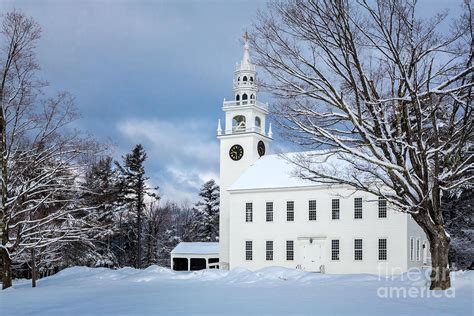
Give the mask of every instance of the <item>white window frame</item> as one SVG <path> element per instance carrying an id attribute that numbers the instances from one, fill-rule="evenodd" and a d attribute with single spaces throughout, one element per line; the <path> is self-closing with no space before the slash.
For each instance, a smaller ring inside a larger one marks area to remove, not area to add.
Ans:
<path id="1" fill-rule="evenodd" d="M 428 242 L 427 240 L 423 240 L 422 245 L 422 262 L 423 264 L 427 264 L 428 260 L 428 251 L 427 246 L 428 248 Z M 426 253 L 426 258 L 425 255 L 425 251 Z"/>
<path id="2" fill-rule="evenodd" d="M 272 201 L 266 201 L 265 204 L 265 221 L 268 222 L 273 222 L 274 220 L 274 202 Z M 271 211 L 269 211 L 268 206 L 271 205 Z M 270 219 L 272 220 L 269 220 Z"/>
<path id="3" fill-rule="evenodd" d="M 388 238 L 386 237 L 381 237 L 377 239 L 377 247 L 378 251 L 377 255 L 378 261 L 387 261 L 388 259 Z M 381 241 L 384 240 L 385 240 L 385 249 L 382 249 L 381 246 Z M 381 258 L 381 254 L 385 254 L 385 258 Z"/>
<path id="4" fill-rule="evenodd" d="M 308 220 L 311 221 L 316 221 L 317 219 L 317 201 L 314 199 L 308 201 Z M 314 209 L 312 209 L 312 204 L 314 204 Z M 312 203 L 313 202 L 315 203 Z M 313 215 L 315 216 L 312 216 Z"/>
<path id="5" fill-rule="evenodd" d="M 273 261 L 274 257 L 274 244 L 273 240 L 266 240 L 265 243 L 265 257 L 266 261 Z M 270 246 L 272 247 L 269 247 Z"/>
<path id="6" fill-rule="evenodd" d="M 332 199 L 331 202 L 331 219 L 334 220 L 339 220 L 340 218 L 340 199 Z M 337 218 L 335 218 L 335 214 L 337 214 Z M 337 207 L 334 206 L 338 205 L 337 206 Z M 335 203 L 336 202 L 338 203 Z"/>
<path id="7" fill-rule="evenodd" d="M 331 242 L 331 261 L 340 261 L 340 239 L 332 239 Z M 337 245 L 337 249 L 335 249 L 335 245 Z M 333 259 L 336 257 L 337 259 Z M 335 243 L 336 242 L 338 243 Z M 336 256 L 335 255 L 336 253 Z"/>
<path id="8" fill-rule="evenodd" d="M 387 218 L 388 213 L 387 210 L 387 200 L 385 199 L 386 198 L 380 197 L 378 199 L 378 217 L 379 219 L 383 219 Z M 380 216 L 383 215 L 385 216 Z"/>
<path id="9" fill-rule="evenodd" d="M 247 223 L 249 223 L 253 222 L 253 202 L 246 202 L 245 205 L 245 222 Z M 250 205 L 250 211 L 248 207 L 248 206 Z"/>
<path id="10" fill-rule="evenodd" d="M 419 243 L 421 243 L 419 238 L 417 238 L 416 241 L 416 261 L 420 261 L 421 256 L 420 254 L 421 248 L 421 244 Z"/>
<path id="11" fill-rule="evenodd" d="M 354 219 L 360 220 L 358 219 L 363 219 L 363 200 L 361 197 L 357 197 L 355 198 L 354 199 Z M 356 202 L 360 201 L 360 210 Z M 360 213 L 360 217 L 358 217 L 359 215 Z"/>
<path id="12" fill-rule="evenodd" d="M 245 243 L 245 260 L 248 261 L 252 261 L 253 259 L 253 241 L 251 240 L 246 240 Z M 250 248 L 248 247 L 250 244 Z"/>
<path id="13" fill-rule="evenodd" d="M 361 238 L 354 238 L 353 246 L 354 252 L 354 261 L 363 261 L 363 239 Z M 356 247 L 356 241 L 360 241 L 359 240 L 361 241 L 360 245 L 360 249 L 359 247 Z M 358 259 L 358 251 L 360 251 L 360 259 Z"/>
<path id="14" fill-rule="evenodd" d="M 294 222 L 295 220 L 295 201 L 293 200 L 289 200 L 291 201 L 286 201 L 286 221 L 289 222 Z M 289 208 L 289 203 L 293 204 L 292 205 L 292 210 L 290 213 Z M 292 220 L 289 220 L 289 214 L 292 214 Z"/>
<path id="15" fill-rule="evenodd" d="M 289 261 L 294 261 L 295 256 L 294 255 L 294 244 L 295 244 L 293 240 L 288 240 L 285 242 L 286 248 L 286 260 Z M 289 249 L 289 245 L 291 245 L 291 249 Z"/>

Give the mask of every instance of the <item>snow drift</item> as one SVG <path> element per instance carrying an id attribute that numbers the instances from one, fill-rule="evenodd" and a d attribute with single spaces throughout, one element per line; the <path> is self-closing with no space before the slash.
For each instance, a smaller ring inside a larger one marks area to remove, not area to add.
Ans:
<path id="1" fill-rule="evenodd" d="M 277 314 L 362 315 L 391 315 L 408 314 L 431 315 L 472 315 L 473 271 L 453 273 L 453 284 L 452 297 L 444 295 L 440 291 L 434 292 L 427 291 L 428 279 L 421 273 L 409 276 L 403 275 L 392 278 L 380 278 L 374 275 L 326 275 L 276 267 L 265 268 L 254 272 L 239 268 L 230 271 L 216 270 L 206 270 L 191 272 L 177 272 L 158 266 L 152 266 L 143 270 L 124 268 L 117 270 L 102 268 L 74 267 L 64 270 L 53 276 L 39 280 L 37 289 L 32 289 L 28 280 L 20 280 L 14 283 L 13 288 L 0 292 L 0 303 L 3 315 L 102 315 L 189 314 L 261 314 L 273 315 Z M 382 288 L 414 288 L 421 293 L 425 293 L 425 297 L 380 297 L 378 292 Z M 426 293 L 438 293 L 440 297 L 426 297 Z"/>

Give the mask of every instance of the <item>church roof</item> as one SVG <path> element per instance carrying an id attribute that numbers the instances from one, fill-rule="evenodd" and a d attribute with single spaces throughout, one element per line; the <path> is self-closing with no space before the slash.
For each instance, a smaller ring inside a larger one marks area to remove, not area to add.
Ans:
<path id="1" fill-rule="evenodd" d="M 171 254 L 203 254 L 201 255 L 210 254 L 219 254 L 219 242 L 181 242 L 172 250 Z"/>
<path id="2" fill-rule="evenodd" d="M 325 186 L 328 184 L 303 179 L 297 176 L 299 168 L 288 160 L 298 160 L 298 156 L 316 154 L 321 164 L 325 164 L 329 168 L 339 169 L 342 163 L 347 168 L 347 162 L 339 159 L 333 155 L 326 155 L 322 152 L 307 152 L 267 155 L 260 158 L 252 165 L 244 171 L 244 173 L 227 189 L 230 191 L 257 189 L 289 188 L 296 187 L 304 187 Z"/>

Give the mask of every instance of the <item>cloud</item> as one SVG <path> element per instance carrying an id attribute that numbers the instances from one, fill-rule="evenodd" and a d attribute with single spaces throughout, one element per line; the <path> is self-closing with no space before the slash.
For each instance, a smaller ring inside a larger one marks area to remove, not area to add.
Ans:
<path id="1" fill-rule="evenodd" d="M 160 187 L 160 192 L 165 200 L 173 200 L 177 201 L 188 200 L 193 201 L 197 199 L 197 193 L 201 185 L 212 178 L 218 180 L 219 150 L 219 145 L 215 137 L 212 124 L 208 122 L 189 119 L 178 121 L 170 121 L 153 118 L 147 119 L 130 118 L 117 123 L 116 127 L 123 139 L 121 145 L 130 144 L 130 148 L 121 148 L 121 152 L 129 152 L 131 147 L 135 144 L 140 143 L 144 146 L 148 156 L 145 166 L 150 177 L 150 182 Z"/>

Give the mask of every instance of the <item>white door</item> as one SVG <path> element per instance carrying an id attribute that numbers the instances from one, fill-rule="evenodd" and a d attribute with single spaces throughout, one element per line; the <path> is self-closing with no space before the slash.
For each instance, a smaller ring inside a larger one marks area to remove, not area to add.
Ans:
<path id="1" fill-rule="evenodd" d="M 308 241 L 303 244 L 303 260 L 302 269 L 306 271 L 320 272 L 322 249 L 321 243 L 316 242 L 313 240 L 312 242 Z"/>
<path id="2" fill-rule="evenodd" d="M 424 241 L 423 244 L 423 264 L 426 265 L 427 265 L 428 260 L 427 255 L 427 250 L 428 252 L 427 245 L 426 241 Z"/>

